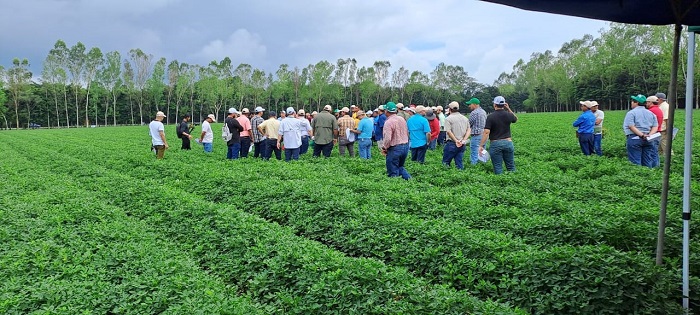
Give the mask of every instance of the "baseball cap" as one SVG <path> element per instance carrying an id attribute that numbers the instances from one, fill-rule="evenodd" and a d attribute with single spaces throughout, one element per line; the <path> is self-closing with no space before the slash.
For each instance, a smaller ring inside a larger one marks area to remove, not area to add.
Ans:
<path id="1" fill-rule="evenodd" d="M 480 105 L 480 100 L 477 98 L 471 98 L 470 100 L 466 102 L 466 105 L 471 105 L 473 104 Z"/>
<path id="2" fill-rule="evenodd" d="M 229 108 L 228 111 L 229 114 L 234 114 L 238 113 L 236 109 L 232 107 L 233 108 Z"/>
<path id="3" fill-rule="evenodd" d="M 433 110 L 432 109 L 428 109 L 426 112 L 426 113 L 425 117 L 429 120 L 434 120 L 436 117 L 436 115 L 435 115 Z"/>
<path id="4" fill-rule="evenodd" d="M 331 105 L 325 105 L 323 109 L 325 111 L 331 111 L 332 109 Z"/>
<path id="5" fill-rule="evenodd" d="M 438 108 L 436 109 L 442 111 L 443 109 L 444 108 L 440 105 L 439 105 L 435 108 Z"/>
<path id="6" fill-rule="evenodd" d="M 661 92 L 657 92 L 655 96 L 660 99 L 666 99 L 666 95 L 663 93 Z"/>
<path id="7" fill-rule="evenodd" d="M 316 111 L 314 111 L 310 114 L 313 116 L 318 114 L 318 112 Z"/>
<path id="8" fill-rule="evenodd" d="M 166 117 L 166 116 L 162 111 L 158 111 L 156 114 L 156 117 Z"/>
<path id="9" fill-rule="evenodd" d="M 268 115 L 271 117 L 276 117 L 277 115 L 276 111 L 270 111 Z"/>
<path id="10" fill-rule="evenodd" d="M 302 109 L 301 108 L 298 112 L 299 115 L 305 115 L 305 111 Z"/>
<path id="11" fill-rule="evenodd" d="M 251 112 L 249 110 L 248 108 L 243 108 L 242 111 L 242 113 L 246 114 Z"/>
<path id="12" fill-rule="evenodd" d="M 591 100 L 592 107 L 599 106 L 598 102 L 594 100 Z"/>
<path id="13" fill-rule="evenodd" d="M 216 122 L 216 118 L 214 114 L 209 114 L 207 117 L 211 119 L 212 119 L 213 122 Z"/>
<path id="14" fill-rule="evenodd" d="M 346 113 L 350 111 L 351 110 L 347 107 L 343 107 L 341 110 L 341 111 L 346 112 Z"/>
<path id="15" fill-rule="evenodd" d="M 365 114 L 365 112 L 361 110 L 358 110 L 357 115 L 358 116 L 366 115 Z"/>
<path id="16" fill-rule="evenodd" d="M 658 98 L 657 96 L 653 95 L 648 97 L 647 96 L 646 101 L 649 101 L 653 103 L 657 103 L 659 99 Z"/>
<path id="17" fill-rule="evenodd" d="M 255 108 L 255 112 L 257 113 L 260 112 L 264 112 L 265 110 L 265 109 L 259 106 Z"/>
<path id="18" fill-rule="evenodd" d="M 354 108 L 358 106 L 355 105 L 351 105 L 350 108 Z"/>
<path id="19" fill-rule="evenodd" d="M 289 107 L 286 109 L 286 113 L 289 115 L 294 114 L 295 112 L 294 108 L 293 107 Z"/>
<path id="20" fill-rule="evenodd" d="M 452 102 L 448 104 L 448 108 L 453 109 L 459 109 L 459 103 L 455 101 L 452 101 Z"/>
<path id="21" fill-rule="evenodd" d="M 635 96 L 631 96 L 631 99 L 641 104 L 644 104 L 646 101 L 646 97 L 644 96 L 645 95 L 639 94 Z"/>
<path id="22" fill-rule="evenodd" d="M 593 106 L 591 101 L 585 100 L 587 101 L 580 101 L 579 103 L 582 105 L 586 106 L 587 108 L 591 108 Z"/>
<path id="23" fill-rule="evenodd" d="M 404 111 L 409 112 L 411 112 L 415 114 L 416 113 L 416 109 L 411 107 L 407 107 L 409 108 L 405 108 Z"/>
<path id="24" fill-rule="evenodd" d="M 415 111 L 417 113 L 423 111 L 427 110 L 426 109 L 425 106 L 421 105 L 417 105 L 419 106 L 416 106 Z"/>
<path id="25" fill-rule="evenodd" d="M 402 103 L 397 103 L 396 105 L 398 109 L 402 109 L 404 108 L 404 104 Z"/>
<path id="26" fill-rule="evenodd" d="M 388 112 L 395 113 L 399 110 L 394 102 L 387 102 L 384 106 L 384 107 Z"/>
<path id="27" fill-rule="evenodd" d="M 384 105 L 380 105 L 377 109 L 377 110 L 381 110 L 381 111 L 385 110 L 385 106 Z"/>
<path id="28" fill-rule="evenodd" d="M 494 98 L 493 103 L 497 105 L 505 105 L 506 103 L 506 101 L 504 97 L 502 96 L 498 96 Z"/>

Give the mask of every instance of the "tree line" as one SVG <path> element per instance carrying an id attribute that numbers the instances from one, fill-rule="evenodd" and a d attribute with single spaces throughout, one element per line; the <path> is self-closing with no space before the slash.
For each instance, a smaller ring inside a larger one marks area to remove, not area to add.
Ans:
<path id="1" fill-rule="evenodd" d="M 518 60 L 510 73 L 503 72 L 492 84 L 478 83 L 462 66 L 440 63 L 429 73 L 409 70 L 402 66 L 392 71 L 390 61 L 375 61 L 372 65 L 359 67 L 355 58 L 338 59 L 335 63 L 323 60 L 302 68 L 283 64 L 273 73 L 242 63 L 237 65 L 228 57 L 204 66 L 157 58 L 139 49 L 132 49 L 124 57 L 117 51 L 104 53 L 97 47 L 88 49 L 81 41 L 70 47 L 62 40 L 58 40 L 43 61 L 41 73 L 37 76 L 31 72 L 29 60 L 15 58 L 7 69 L 0 66 L 0 113 L 5 128 L 27 127 L 32 122 L 47 127 L 71 127 L 100 125 L 145 124 L 156 110 L 167 114 L 166 123 L 174 122 L 185 112 L 200 120 L 211 112 L 221 118 L 226 108 L 263 106 L 269 110 L 279 110 L 289 106 L 318 111 L 325 103 L 340 106 L 358 105 L 363 108 L 373 108 L 390 100 L 409 104 L 444 105 L 453 100 L 461 102 L 474 97 L 487 101 L 497 95 L 504 95 L 515 110 L 540 112 L 578 110 L 578 99 L 596 99 L 606 109 L 627 109 L 630 95 L 654 93 L 668 89 L 673 32 L 672 27 L 628 25 L 611 23 L 608 30 L 601 31 L 599 38 L 589 35 L 564 43 L 558 52 L 533 53 L 528 61 Z M 684 70 L 678 84 L 685 84 Z"/>

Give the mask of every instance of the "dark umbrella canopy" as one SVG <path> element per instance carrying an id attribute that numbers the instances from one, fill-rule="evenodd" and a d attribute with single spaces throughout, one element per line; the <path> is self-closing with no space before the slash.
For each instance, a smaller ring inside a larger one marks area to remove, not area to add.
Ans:
<path id="1" fill-rule="evenodd" d="M 483 1 L 501 4 L 527 10 L 551 13 L 631 24 L 667 25 L 672 24 L 695 25 L 700 24 L 700 0 L 483 0 Z"/>

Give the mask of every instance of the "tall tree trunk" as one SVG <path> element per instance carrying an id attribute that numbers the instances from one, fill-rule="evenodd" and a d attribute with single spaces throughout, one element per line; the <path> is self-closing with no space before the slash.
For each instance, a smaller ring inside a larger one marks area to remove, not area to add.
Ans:
<path id="1" fill-rule="evenodd" d="M 80 126 L 79 119 L 79 109 L 78 92 L 78 86 L 76 86 L 75 91 L 75 97 L 76 115 L 76 127 Z"/>
<path id="2" fill-rule="evenodd" d="M 19 106 L 18 101 L 16 96 L 14 100 L 14 105 L 16 117 L 16 129 L 19 129 L 18 106 Z"/>
<path id="3" fill-rule="evenodd" d="M 87 86 L 86 96 L 85 113 L 85 127 L 88 127 L 89 125 L 89 119 L 88 115 L 89 101 L 90 87 L 90 83 L 88 83 Z"/>
<path id="4" fill-rule="evenodd" d="M 65 84 L 62 84 L 63 88 L 64 96 L 64 103 L 66 119 L 66 125 L 69 129 L 70 127 L 70 122 L 68 110 L 67 99 L 67 90 Z"/>

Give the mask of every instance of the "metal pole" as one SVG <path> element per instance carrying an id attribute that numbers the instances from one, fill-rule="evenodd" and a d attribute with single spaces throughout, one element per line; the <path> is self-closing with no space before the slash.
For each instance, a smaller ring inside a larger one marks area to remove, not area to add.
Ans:
<path id="1" fill-rule="evenodd" d="M 692 130 L 693 88 L 694 70 L 695 36 L 694 28 L 688 28 L 688 74 L 686 82 L 686 103 L 684 158 L 684 173 L 683 196 L 683 248 L 682 269 L 683 285 L 682 289 L 683 293 L 683 306 L 685 314 L 689 314 L 689 267 L 690 217 L 691 170 Z M 700 27 L 695 30 L 700 31 Z"/>

